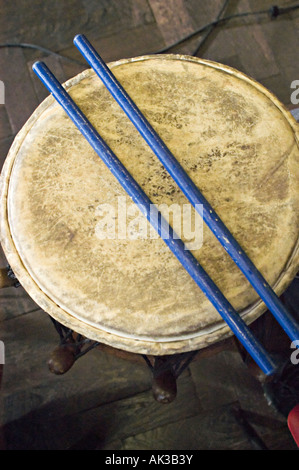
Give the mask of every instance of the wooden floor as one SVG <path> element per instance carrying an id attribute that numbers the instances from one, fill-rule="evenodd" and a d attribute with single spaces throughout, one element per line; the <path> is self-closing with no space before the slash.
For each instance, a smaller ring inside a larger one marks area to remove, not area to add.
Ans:
<path id="1" fill-rule="evenodd" d="M 236 410 L 243 410 L 247 420 L 270 450 L 297 448 L 288 430 L 285 415 L 271 404 L 260 381 L 251 373 L 233 341 L 223 350 L 214 355 L 195 359 L 178 379 L 178 396 L 172 404 L 162 405 L 153 400 L 151 389 L 151 373 L 146 364 L 123 359 L 107 352 L 93 350 L 78 360 L 67 374 L 58 377 L 49 372 L 46 361 L 59 340 L 48 316 L 29 297 L 22 287 L 1 290 L 0 339 L 5 345 L 5 358 L 0 395 L 1 402 L 2 448 L 10 450 L 70 449 L 157 450 L 254 450 L 257 444 L 249 436 L 248 428 L 236 418 Z M 88 0 L 56 0 L 41 2 L 37 0 L 23 0 L 16 2 L 0 1 L 0 43 L 33 43 L 75 60 L 82 61 L 71 42 L 76 33 L 85 33 L 107 61 L 155 52 L 215 19 L 224 0 Z M 291 82 L 299 79 L 299 10 L 272 20 L 266 15 L 237 19 L 215 29 L 199 51 L 198 56 L 233 66 L 267 86 L 287 106 L 291 105 Z M 2 165 L 14 137 L 31 114 L 47 94 L 31 70 L 32 62 L 42 57 L 62 82 L 85 69 L 85 65 L 37 50 L 5 47 L 0 49 L 0 79 L 5 83 L 5 105 L 0 105 L 0 160 Z M 290 347 L 267 313 L 262 319 L 262 337 L 275 354 L 288 355 Z M 263 10 L 272 7 L 272 0 L 230 0 L 226 13 Z M 296 279 L 284 297 L 298 315 L 298 282 Z M 174 48 L 172 52 L 194 54 L 202 35 Z M 278 0 L 279 6 L 288 6 L 296 2 Z M 1 253 L 2 267 L 7 262 Z"/>

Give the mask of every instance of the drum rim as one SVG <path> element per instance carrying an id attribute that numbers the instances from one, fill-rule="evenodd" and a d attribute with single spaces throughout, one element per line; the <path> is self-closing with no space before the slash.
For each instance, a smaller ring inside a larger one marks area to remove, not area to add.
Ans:
<path id="1" fill-rule="evenodd" d="M 161 355 L 200 349 L 226 338 L 232 336 L 232 332 L 222 319 L 198 332 L 168 339 L 158 340 L 143 338 L 128 337 L 117 332 L 110 332 L 102 329 L 92 323 L 74 316 L 59 306 L 39 287 L 25 267 L 12 239 L 7 212 L 7 201 L 10 177 L 15 159 L 24 139 L 41 115 L 52 107 L 57 104 L 51 95 L 42 101 L 23 126 L 16 136 L 5 160 L 0 178 L 0 242 L 7 260 L 19 281 L 29 295 L 37 304 L 42 309 L 57 321 L 71 329 L 93 340 L 98 341 L 113 347 L 135 353 Z M 170 54 L 158 55 L 147 55 L 115 61 L 108 64 L 109 68 L 113 68 L 130 63 L 156 59 L 171 60 L 181 60 L 197 63 L 232 75 L 248 83 L 267 97 L 277 107 L 289 124 L 292 129 L 296 143 L 299 149 L 299 126 L 294 117 L 278 99 L 275 95 L 254 79 L 243 73 L 231 67 L 210 60 L 202 59 L 186 55 Z M 299 267 L 299 235 L 293 252 L 272 288 L 280 295 L 294 279 Z M 258 300 L 241 311 L 240 315 L 245 319 L 247 324 L 251 323 L 264 313 L 267 309 L 262 301 Z M 84 79 L 94 75 L 94 70 L 87 69 L 65 82 L 64 86 L 67 90 Z"/>

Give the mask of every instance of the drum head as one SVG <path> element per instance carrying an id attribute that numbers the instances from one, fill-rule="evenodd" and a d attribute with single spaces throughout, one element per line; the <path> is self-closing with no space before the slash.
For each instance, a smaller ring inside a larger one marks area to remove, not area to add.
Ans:
<path id="1" fill-rule="evenodd" d="M 37 109 L 15 139 L 1 174 L 1 242 L 9 263 L 23 286 L 40 307 L 61 323 L 90 338 L 127 351 L 158 355 L 169 354 L 202 348 L 229 336 L 231 332 L 218 313 L 161 239 L 154 236 L 147 222 L 114 177 L 51 95 Z M 229 67 L 187 56 L 160 55 L 141 57 L 109 64 L 116 76 L 257 267 L 280 296 L 298 270 L 299 151 L 298 146 L 298 126 L 292 116 L 270 92 L 248 77 Z M 94 72 L 87 70 L 64 84 L 70 94 L 120 160 L 155 204 L 167 210 L 171 206 L 190 216 L 191 226 L 180 234 L 195 256 L 236 310 L 249 324 L 266 310 L 256 293 L 206 225 L 201 227 L 187 200 Z"/>

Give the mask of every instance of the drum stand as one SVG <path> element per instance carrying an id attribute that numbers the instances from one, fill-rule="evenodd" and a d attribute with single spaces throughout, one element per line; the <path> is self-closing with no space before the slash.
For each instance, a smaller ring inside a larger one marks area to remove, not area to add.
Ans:
<path id="1" fill-rule="evenodd" d="M 159 403 L 170 403 L 175 399 L 177 391 L 176 380 L 192 361 L 198 352 L 197 350 L 185 353 L 162 356 L 134 355 L 136 361 L 136 356 L 143 359 L 148 367 L 152 374 L 152 389 L 154 397 Z M 57 321 L 50 317 L 60 338 L 60 344 L 53 350 L 48 363 L 50 371 L 55 374 L 63 374 L 67 372 L 78 359 L 93 349 L 116 350 L 113 348 L 108 348 L 96 341 L 91 340 L 62 325 Z M 126 359 L 126 354 L 124 351 L 121 355 Z"/>
<path id="2" fill-rule="evenodd" d="M 231 349 L 238 350 L 243 361 L 247 366 L 250 373 L 262 384 L 268 403 L 281 413 L 287 415 L 292 407 L 299 401 L 299 394 L 298 390 L 299 378 L 297 371 L 291 365 L 289 360 L 282 359 L 280 370 L 270 378 L 263 374 L 241 344 L 234 336 L 201 350 L 171 355 L 159 356 L 152 356 L 130 353 L 113 348 L 93 340 L 86 338 L 70 329 L 49 316 L 60 339 L 59 344 L 51 353 L 48 365 L 51 372 L 58 375 L 66 373 L 78 359 L 93 349 L 98 349 L 115 355 L 121 358 L 146 363 L 152 375 L 152 389 L 155 400 L 162 404 L 170 403 L 176 398 L 177 390 L 177 379 L 193 360 L 213 355 L 218 352 Z M 0 288 L 13 286 L 17 288 L 21 285 L 9 265 L 5 268 L 0 269 Z M 262 325 L 262 330 L 267 331 L 266 325 Z"/>

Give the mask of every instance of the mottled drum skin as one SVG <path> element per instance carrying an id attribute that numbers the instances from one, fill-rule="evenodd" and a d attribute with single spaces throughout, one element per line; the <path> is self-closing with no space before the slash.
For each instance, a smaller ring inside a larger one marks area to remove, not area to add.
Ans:
<path id="1" fill-rule="evenodd" d="M 161 239 L 118 239 L 101 239 L 96 235 L 104 204 L 111 204 L 117 215 L 118 197 L 132 207 L 132 202 L 113 176 L 53 98 L 49 96 L 37 109 L 16 137 L 5 163 L 1 177 L 1 242 L 9 263 L 18 279 L 37 304 L 59 322 L 88 337 L 126 351 L 156 355 L 170 354 L 203 348 L 232 334 L 217 312 Z M 123 60 L 109 64 L 113 72 L 266 279 L 279 296 L 294 278 L 299 266 L 298 236 L 299 202 L 299 135 L 298 124 L 277 98 L 254 80 L 227 66 L 187 56 L 159 55 Z M 188 204 L 187 200 L 118 105 L 92 70 L 87 70 L 65 83 L 66 89 L 117 156 L 155 204 Z M 203 226 L 203 246 L 192 252 L 231 303 L 249 324 L 267 310 L 251 286 L 208 228 Z M 137 217 L 137 210 L 129 220 Z"/>

